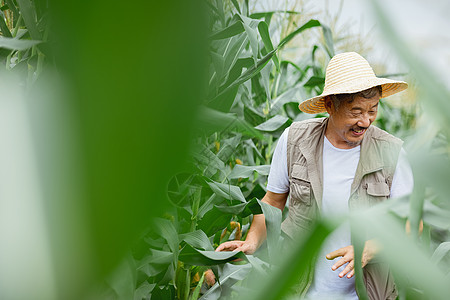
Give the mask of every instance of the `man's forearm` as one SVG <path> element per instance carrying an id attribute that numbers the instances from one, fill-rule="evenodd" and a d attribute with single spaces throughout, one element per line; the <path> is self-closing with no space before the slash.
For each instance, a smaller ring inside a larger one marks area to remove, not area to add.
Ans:
<path id="1" fill-rule="evenodd" d="M 248 233 L 245 241 L 254 245 L 255 245 L 256 249 L 265 241 L 267 232 L 266 231 L 265 219 L 264 214 L 257 214 L 259 215 L 254 215 L 254 217 Z M 276 194 L 268 191 L 261 201 L 266 203 L 281 210 L 281 212 L 284 208 L 288 193 L 282 194 Z"/>
<path id="2" fill-rule="evenodd" d="M 250 243 L 254 245 L 255 245 L 256 250 L 263 243 L 266 238 L 266 233 L 265 218 L 263 214 L 257 214 L 259 215 L 254 215 L 249 231 L 246 238 L 246 242 Z"/>

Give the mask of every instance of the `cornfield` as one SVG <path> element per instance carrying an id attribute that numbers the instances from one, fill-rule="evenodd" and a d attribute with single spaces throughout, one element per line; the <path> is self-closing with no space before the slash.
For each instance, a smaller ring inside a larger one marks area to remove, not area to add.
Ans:
<path id="1" fill-rule="evenodd" d="M 333 25 L 305 13 L 302 0 L 291 9 L 260 11 L 256 1 L 220 0 L 184 1 L 165 3 L 98 1 L 82 5 L 70 1 L 22 0 L 4 0 L 0 9 L 0 59 L 3 70 L 0 74 L 3 149 L 0 154 L 3 164 L 0 186 L 0 250 L 0 299 L 294 299 L 293 287 L 316 255 L 326 237 L 344 220 L 319 219 L 309 235 L 299 237 L 293 250 L 283 249 L 281 223 L 288 213 L 260 201 L 265 193 L 272 155 L 280 135 L 293 122 L 327 115 L 308 115 L 298 110 L 298 102 L 321 93 L 324 87 L 326 64 L 337 53 L 352 50 L 343 37 L 334 32 Z M 450 292 L 450 205 L 449 116 L 450 112 L 449 90 L 416 52 L 408 47 L 379 2 L 371 0 L 370 4 L 384 37 L 407 68 L 403 74 L 377 74 L 382 77 L 392 76 L 413 83 L 409 92 L 400 95 L 401 107 L 382 100 L 375 125 L 404 140 L 414 175 L 414 190 L 410 197 L 389 200 L 367 211 L 349 214 L 357 262 L 362 254 L 365 231 L 377 236 L 393 272 L 401 299 L 447 299 Z M 256 253 L 249 255 L 239 252 L 215 252 L 216 247 L 225 241 L 245 239 L 255 214 L 265 214 L 268 239 Z M 356 265 L 356 285 L 362 298 L 367 299 L 363 282 L 361 265 Z M 410 232 L 404 230 L 408 219 Z"/>

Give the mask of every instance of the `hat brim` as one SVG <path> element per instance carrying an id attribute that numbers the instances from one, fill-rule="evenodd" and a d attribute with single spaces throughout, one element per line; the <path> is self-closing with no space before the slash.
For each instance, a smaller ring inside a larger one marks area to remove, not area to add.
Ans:
<path id="1" fill-rule="evenodd" d="M 399 81 L 383 78 L 373 77 L 375 78 L 359 79 L 355 81 L 345 82 L 333 89 L 329 89 L 325 92 L 320 95 L 311 98 L 304 101 L 299 104 L 299 109 L 305 113 L 314 114 L 326 112 L 324 100 L 325 97 L 335 94 L 346 94 L 357 93 L 376 86 L 381 86 L 382 90 L 381 98 L 387 97 L 407 89 L 409 85 L 403 81 Z"/>

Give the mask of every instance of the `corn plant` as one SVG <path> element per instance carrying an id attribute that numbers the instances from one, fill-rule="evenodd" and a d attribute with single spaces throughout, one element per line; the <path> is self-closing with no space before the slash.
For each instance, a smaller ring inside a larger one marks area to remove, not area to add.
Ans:
<path id="1" fill-rule="evenodd" d="M 274 46 L 271 34 L 275 29 L 271 22 L 273 15 L 281 12 L 266 12 L 250 13 L 247 1 L 241 5 L 235 1 L 227 3 L 217 1 L 209 4 L 211 15 L 209 90 L 199 117 L 198 132 L 192 152 L 191 169 L 173 178 L 168 185 L 168 195 L 174 207 L 162 218 L 155 220 L 154 228 L 143 238 L 145 242 L 136 248 L 134 255 L 137 267 L 135 297 L 142 299 L 152 298 L 183 299 L 216 299 L 235 296 L 243 292 L 253 293 L 251 277 L 268 277 L 273 267 L 275 253 L 280 252 L 278 246 L 281 233 L 280 224 L 287 210 L 282 215 L 278 210 L 258 201 L 263 197 L 272 154 L 278 138 L 284 129 L 294 121 L 323 115 L 310 116 L 300 113 L 297 107 L 298 100 L 321 93 L 324 83 L 324 67 L 315 58 L 319 50 L 329 59 L 335 54 L 331 29 L 317 20 L 304 20 L 304 24 L 280 39 L 279 45 Z M 214 248 L 224 241 L 245 239 L 253 214 L 265 213 L 268 230 L 267 244 L 254 255 L 245 255 L 241 253 L 215 253 Z M 309 45 L 311 56 L 300 58 L 300 63 L 282 59 L 282 48 L 297 35 L 314 27 L 322 29 L 324 45 Z M 305 238 L 297 253 L 304 253 L 303 258 L 312 257 L 331 228 L 318 225 L 319 234 Z M 378 120 L 378 125 L 396 132 L 414 122 L 415 114 L 411 113 L 400 124 L 393 122 L 390 114 L 395 110 L 388 104 L 383 104 L 383 113 Z M 302 265 L 291 264 L 286 274 L 301 273 Z M 279 285 L 283 293 L 289 292 L 290 280 L 286 280 L 287 286 Z M 231 262 L 238 258 L 243 259 L 241 263 Z M 258 296 L 265 298 L 271 294 L 264 290 L 268 294 Z M 299 14 L 296 12 L 282 12 L 286 14 Z"/>
<path id="2" fill-rule="evenodd" d="M 174 178 L 169 186 L 169 194 L 177 209 L 159 222 L 171 227 L 170 233 L 177 232 L 180 250 L 171 262 L 173 286 L 161 288 L 161 283 L 170 279 L 165 271 L 163 281 L 155 281 L 149 276 L 140 287 L 151 293 L 183 299 L 195 299 L 202 294 L 203 299 L 215 299 L 240 295 L 256 299 L 278 299 L 289 295 L 290 289 L 305 268 L 305 261 L 311 260 L 332 228 L 327 221 L 319 222 L 310 236 L 302 237 L 292 254 L 276 268 L 270 255 L 277 252 L 282 214 L 258 201 L 265 193 L 266 177 L 275 143 L 281 132 L 293 121 L 309 118 L 297 110 L 297 100 L 322 92 L 324 82 L 324 66 L 314 60 L 318 46 L 310 45 L 312 55 L 299 64 L 281 59 L 282 47 L 297 34 L 311 27 L 322 27 L 325 44 L 320 48 L 330 59 L 334 54 L 333 39 L 330 29 L 316 20 L 311 20 L 273 46 L 270 34 L 272 12 L 250 14 L 246 1 L 242 7 L 233 0 L 226 13 L 219 2 L 211 5 L 214 32 L 211 36 L 211 59 L 208 96 L 200 120 L 200 133 L 193 151 L 193 171 Z M 430 288 L 418 283 L 427 280 L 416 271 L 413 276 L 407 276 L 412 268 L 404 268 L 405 258 L 400 256 L 410 248 L 417 249 L 398 227 L 408 218 L 415 229 L 413 236 L 417 236 L 418 220 L 423 217 L 426 229 L 417 242 L 429 252 L 434 251 L 432 262 L 442 261 L 446 256 L 448 227 L 444 215 L 436 212 L 443 207 L 438 195 L 427 188 L 427 200 L 419 177 L 408 209 L 408 199 L 393 200 L 366 213 L 353 216 L 352 220 L 357 260 L 362 250 L 358 228 L 370 227 L 379 237 L 388 228 L 394 228 L 401 242 L 399 246 L 392 237 L 381 238 L 382 242 L 391 244 L 387 251 L 397 279 L 401 297 L 418 297 L 425 294 L 440 298 L 447 292 L 443 281 L 439 280 Z M 239 253 L 224 254 L 210 252 L 219 244 L 230 239 L 244 239 L 254 213 L 265 213 L 268 230 L 267 246 L 252 256 Z M 397 109 L 382 101 L 377 126 L 411 141 L 419 139 L 415 130 L 417 107 Z M 431 260 L 418 250 L 411 250 L 427 274 L 436 280 L 437 267 L 424 267 Z M 219 281 L 208 289 L 204 283 L 209 267 Z M 427 139 L 439 145 L 437 152 L 445 152 L 446 139 Z M 364 299 L 364 294 L 360 270 L 357 265 L 357 287 Z M 259 289 L 250 278 L 267 279 L 266 288 Z M 159 228 L 159 242 L 164 245 L 164 231 Z M 229 262 L 239 257 L 246 262 L 239 264 Z M 158 238 L 154 237 L 147 240 L 152 248 Z M 384 220 L 385 226 L 375 223 L 377 218 Z M 441 237 L 433 236 L 433 231 L 440 233 Z M 279 284 L 272 285 L 275 277 Z M 419 285 L 412 288 L 411 281 Z M 274 276 L 269 276 L 270 271 L 276 272 Z M 141 264 L 141 268 L 149 268 Z"/>
<path id="3" fill-rule="evenodd" d="M 18 74 L 18 77 L 23 78 L 28 84 L 32 84 L 43 70 L 45 59 L 50 50 L 46 43 L 49 31 L 48 26 L 48 6 L 47 1 L 43 0 L 36 1 L 24 0 L 4 0 L 0 9 L 0 28 L 2 35 L 0 38 L 0 60 L 6 69 Z"/>

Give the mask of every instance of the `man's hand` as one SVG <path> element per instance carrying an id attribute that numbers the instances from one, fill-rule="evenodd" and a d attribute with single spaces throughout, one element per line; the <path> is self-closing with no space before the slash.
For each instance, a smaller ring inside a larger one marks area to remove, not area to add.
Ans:
<path id="1" fill-rule="evenodd" d="M 335 263 L 332 267 L 333 272 L 346 263 L 348 263 L 347 265 L 341 273 L 339 273 L 339 277 L 343 278 L 346 274 L 348 279 L 354 276 L 354 249 L 352 245 L 344 247 L 329 253 L 326 256 L 327 259 L 331 260 L 337 257 L 343 257 Z M 373 258 L 378 251 L 378 247 L 373 240 L 368 240 L 370 241 L 366 241 L 362 256 L 361 263 L 362 261 L 362 267 L 366 266 L 369 261 Z"/>
<path id="2" fill-rule="evenodd" d="M 257 244 L 246 241 L 229 241 L 219 245 L 215 251 L 219 252 L 222 251 L 241 251 L 245 253 L 246 254 L 253 254 L 257 249 Z"/>

